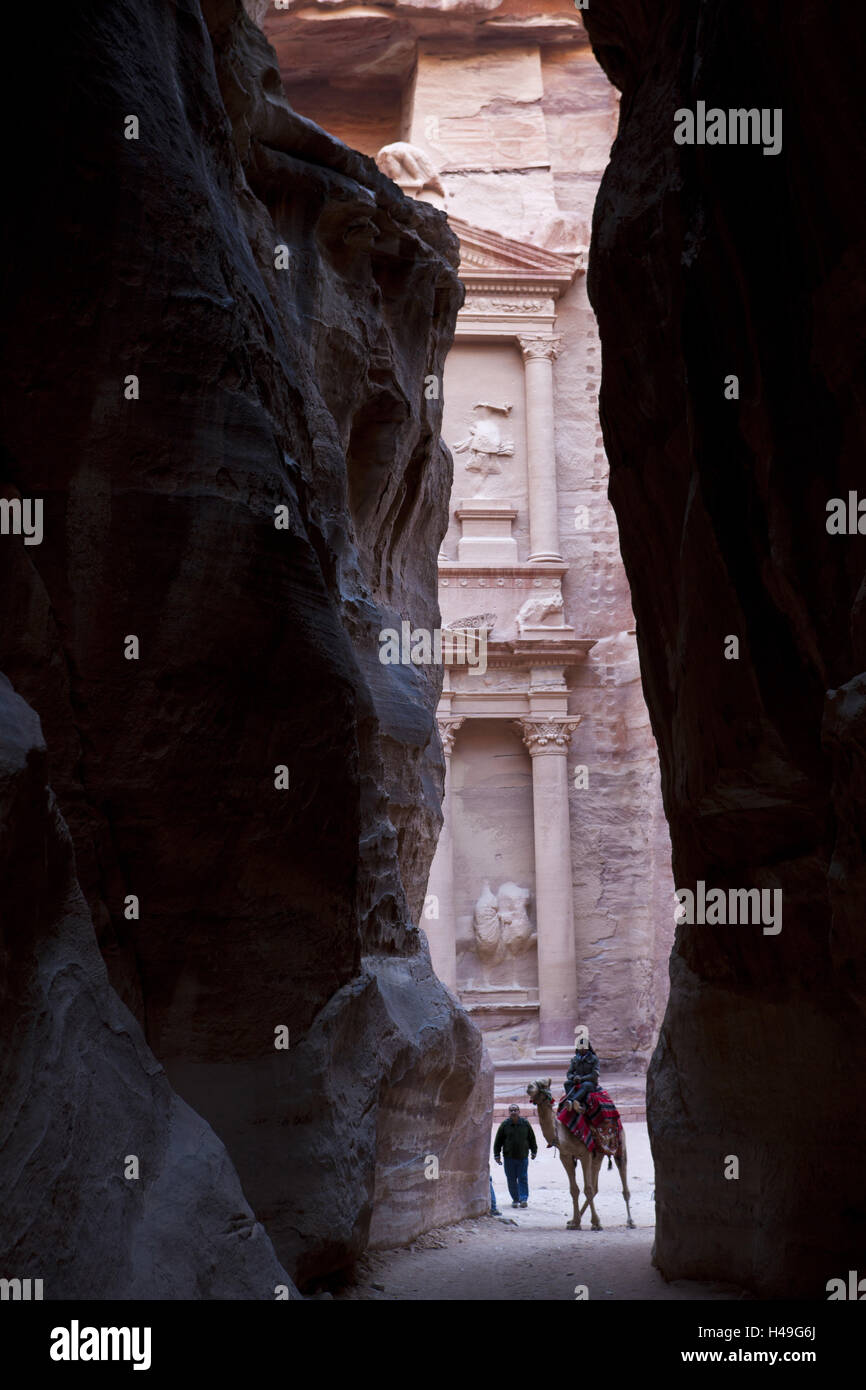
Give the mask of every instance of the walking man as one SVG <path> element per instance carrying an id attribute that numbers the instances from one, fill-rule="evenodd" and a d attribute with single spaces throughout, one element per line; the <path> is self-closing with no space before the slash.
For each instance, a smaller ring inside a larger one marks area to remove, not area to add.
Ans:
<path id="1" fill-rule="evenodd" d="M 494 1144 L 494 1158 L 496 1163 L 501 1165 L 503 1153 L 506 1180 L 512 1200 L 512 1207 L 526 1208 L 528 1199 L 528 1158 L 530 1151 L 533 1159 L 537 1157 L 537 1144 L 533 1129 L 529 1121 L 520 1115 L 519 1105 L 513 1104 L 509 1106 L 509 1117 L 501 1123 L 496 1134 Z"/>

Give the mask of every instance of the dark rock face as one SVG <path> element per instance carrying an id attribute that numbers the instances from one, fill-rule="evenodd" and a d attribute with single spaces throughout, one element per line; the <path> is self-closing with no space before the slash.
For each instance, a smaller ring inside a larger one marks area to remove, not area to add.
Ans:
<path id="1" fill-rule="evenodd" d="M 825 1297 L 826 1281 L 862 1261 L 866 1224 L 863 1189 L 866 939 L 864 932 L 864 574 L 866 538 L 827 534 L 827 502 L 861 486 L 866 404 L 861 120 L 858 113 L 865 24 L 856 7 L 824 13 L 817 43 L 811 8 L 767 3 L 641 6 L 614 0 L 583 15 L 598 59 L 623 92 L 620 131 L 596 206 L 589 284 L 605 351 L 601 407 L 616 510 L 637 620 L 644 685 L 660 753 L 677 888 L 781 888 L 784 925 L 776 936 L 757 925 L 679 927 L 671 967 L 672 995 L 650 1075 L 649 1119 L 657 1168 L 657 1262 L 667 1277 L 728 1278 L 763 1294 Z M 783 151 L 765 156 L 760 148 L 675 145 L 674 111 L 709 106 L 783 109 Z M 726 1154 L 739 1156 L 740 1179 L 724 1179 Z M 834 1112 L 842 1135 L 831 1140 L 820 1118 Z M 724 398 L 727 375 L 739 376 L 739 400 Z M 727 636 L 739 638 L 739 660 L 724 659 Z"/>
<path id="2" fill-rule="evenodd" d="M 443 1219 L 483 1211 L 490 1083 L 478 1033 L 432 974 L 418 916 L 440 817 L 442 762 L 433 722 L 440 672 L 379 663 L 379 631 L 408 619 L 414 627 L 436 627 L 436 552 L 446 521 L 451 462 L 439 439 L 441 402 L 424 382 L 440 377 L 459 302 L 456 243 L 439 213 L 405 199 L 375 168 L 287 108 L 269 46 L 235 0 L 167 6 L 148 0 L 120 12 L 77 6 L 59 36 L 19 16 L 44 55 L 46 96 L 18 149 L 22 176 L 36 161 L 41 175 L 5 246 L 13 287 L 6 365 L 4 495 L 44 498 L 43 544 L 0 537 L 0 666 L 40 716 L 48 750 L 49 777 L 73 838 L 78 872 L 114 986 L 138 1018 L 174 1086 L 218 1131 L 285 1265 L 302 1278 L 349 1262 L 366 1244 L 374 1188 L 380 1227 L 399 1239 Z M 439 1156 L 441 1181 L 424 1180 L 425 1154 Z M 278 1027 L 289 1028 L 290 1050 L 274 1050 Z M 127 116 L 138 117 L 138 139 L 125 139 Z M 139 639 L 139 659 L 125 659 L 129 636 Z M 277 767 L 287 768 L 288 790 L 275 786 Z"/>
<path id="3" fill-rule="evenodd" d="M 42 1279 L 45 1299 L 274 1299 L 278 1285 L 299 1297 L 248 1205 L 226 1151 L 207 1124 L 171 1091 L 163 1070 L 146 1045 L 138 1025 L 110 987 L 86 905 L 75 877 L 71 840 L 45 778 L 46 752 L 36 715 L 0 675 L 0 869 L 3 885 L 0 985 L 0 1165 L 3 1171 L 0 1264 L 9 1278 Z"/>

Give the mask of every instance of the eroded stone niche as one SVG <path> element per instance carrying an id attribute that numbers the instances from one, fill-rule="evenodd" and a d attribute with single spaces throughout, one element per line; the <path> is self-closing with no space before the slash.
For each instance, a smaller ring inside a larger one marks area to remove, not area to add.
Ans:
<path id="1" fill-rule="evenodd" d="M 527 558 L 529 541 L 524 375 L 522 359 L 516 343 L 481 344 L 457 341 L 445 361 L 443 434 L 452 451 L 454 470 L 449 525 L 439 555 L 456 560 L 463 528 L 457 514 L 461 500 L 480 496 L 511 501 L 517 513 L 511 525 L 509 538 L 515 542 L 517 560 Z M 487 419 L 502 440 L 503 452 L 490 455 L 490 472 L 470 468 L 472 448 L 456 449 L 469 438 L 472 428 Z"/>
<path id="2" fill-rule="evenodd" d="M 538 1042 L 538 959 L 530 769 L 528 755 L 517 737 L 510 747 L 507 733 L 491 725 L 485 738 L 484 721 L 478 721 L 455 766 L 454 833 L 458 845 L 471 846 L 471 852 L 457 853 L 455 866 L 459 888 L 457 927 L 457 973 L 461 996 L 484 1032 L 486 1043 L 494 1062 L 530 1056 Z M 498 944 L 496 952 L 478 946 L 481 936 Z M 523 926 L 516 938 L 511 926 L 522 918 Z M 479 754 L 496 760 L 492 765 L 478 763 Z"/>

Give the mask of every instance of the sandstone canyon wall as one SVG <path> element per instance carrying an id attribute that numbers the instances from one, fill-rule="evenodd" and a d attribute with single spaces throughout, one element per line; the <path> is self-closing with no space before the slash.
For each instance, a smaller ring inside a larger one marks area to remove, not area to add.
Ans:
<path id="1" fill-rule="evenodd" d="M 782 891 L 782 931 L 766 935 L 761 925 L 679 926 L 671 967 L 671 998 L 649 1076 L 648 1113 L 657 1173 L 657 1263 L 667 1277 L 725 1278 L 769 1296 L 825 1297 L 826 1281 L 862 1264 L 866 1223 L 862 1171 L 866 1118 L 859 1098 L 866 1063 L 863 840 L 866 661 L 863 536 L 827 534 L 827 503 L 862 484 L 866 385 L 863 369 L 864 138 L 857 97 L 864 60 L 864 22 L 854 6 L 816 11 L 806 4 L 637 4 L 612 0 L 583 14 L 598 60 L 622 92 L 620 129 L 595 209 L 589 283 L 603 344 L 601 413 L 616 511 L 635 609 L 644 686 L 659 747 L 677 887 L 765 888 Z M 783 148 L 769 157 L 757 147 L 675 145 L 674 111 L 709 107 L 782 109 Z M 724 396 L 727 375 L 739 377 L 739 400 Z M 739 1158 L 739 1178 L 725 1178 L 726 1156 Z M 724 659 L 729 636 L 739 638 L 739 659 Z"/>
<path id="2" fill-rule="evenodd" d="M 273 1299 L 279 1286 L 299 1297 L 245 1199 L 227 1153 L 208 1125 L 174 1093 L 135 1021 L 110 986 L 83 895 L 75 877 L 73 845 L 46 780 L 46 751 L 36 715 L 0 676 L 0 868 L 3 884 L 0 1035 L 0 1162 L 3 1171 L 0 1258 L 9 1278 L 42 1280 L 44 1296 L 51 1299 Z"/>
<path id="3" fill-rule="evenodd" d="M 456 244 L 440 213 L 404 198 L 375 168 L 287 107 L 269 45 L 235 0 L 145 2 L 134 7 L 75 6 L 56 30 L 19 14 L 21 51 L 40 52 L 43 95 L 11 156 L 10 183 L 26 192 L 5 232 L 9 306 L 4 367 L 3 497 L 44 500 L 44 538 L 0 537 L 1 659 L 24 743 L 38 747 L 37 713 L 48 752 L 26 762 L 34 834 L 54 836 L 53 911 L 4 920 L 4 940 L 22 1002 L 36 987 L 40 933 L 60 932 L 71 911 L 85 956 L 88 905 L 113 987 L 137 1019 L 175 1091 L 214 1127 L 283 1266 L 300 1281 L 350 1263 L 368 1242 L 392 1243 L 438 1222 L 485 1210 L 491 1081 L 478 1032 L 433 974 L 417 917 L 440 818 L 443 765 L 433 719 L 442 673 L 378 662 L 378 631 L 392 625 L 437 626 L 436 553 L 445 528 L 451 464 L 439 437 L 441 401 L 424 397 L 425 376 L 441 374 L 460 300 Z M 139 1035 L 88 957 L 87 972 L 108 1022 L 72 1071 L 93 1070 L 79 1143 L 89 1162 L 66 1179 L 60 1200 L 94 1211 L 107 1174 L 101 1127 L 123 1130 L 124 1095 L 102 1103 L 99 1080 L 118 1045 L 113 1028 Z M 257 1258 L 237 1256 L 236 1297 L 279 1267 L 213 1134 L 159 1081 L 135 1102 L 208 1137 L 190 1187 L 214 1185 L 213 1221 L 231 1197 L 242 1233 L 257 1230 Z M 52 1165 L 33 1153 L 16 1177 L 37 1203 Z M 52 1125 L 72 1124 L 55 1083 L 42 1098 Z M 140 1287 L 123 1272 L 99 1286 L 104 1296 L 123 1296 Z M 68 825 L 82 897 L 76 895 L 59 812 Z M 16 1230 L 3 1210 L 0 1247 L 10 1250 Z M 425 1158 L 438 1158 L 439 1181 L 425 1181 Z M 123 1240 L 119 1225 L 105 1222 L 103 1242 Z M 84 1295 L 88 1274 L 59 1283 Z M 278 1028 L 289 1028 L 289 1050 L 274 1049 Z M 3 1117 L 14 1116 L 14 1089 L 3 1094 Z M 231 1269 L 214 1281 L 231 1297 Z M 15 1161 L 4 1132 L 0 1162 Z M 47 1296 L 59 1288 L 43 1265 Z"/>

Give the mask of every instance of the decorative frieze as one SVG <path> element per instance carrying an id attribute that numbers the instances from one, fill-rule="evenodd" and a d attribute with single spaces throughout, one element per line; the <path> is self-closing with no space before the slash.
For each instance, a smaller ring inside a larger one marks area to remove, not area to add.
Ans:
<path id="1" fill-rule="evenodd" d="M 512 589 L 547 588 L 558 590 L 568 567 L 563 562 L 534 565 L 500 565 L 494 566 L 465 564 L 455 561 L 443 561 L 439 567 L 439 582 L 441 587 L 448 588 L 458 581 L 461 587 L 489 586 Z"/>
<path id="2" fill-rule="evenodd" d="M 462 310 L 463 314 L 518 315 L 534 316 L 540 314 L 553 314 L 553 304 L 551 299 L 538 300 L 520 299 L 503 299 L 491 297 L 478 297 L 470 296 L 465 300 Z"/>

